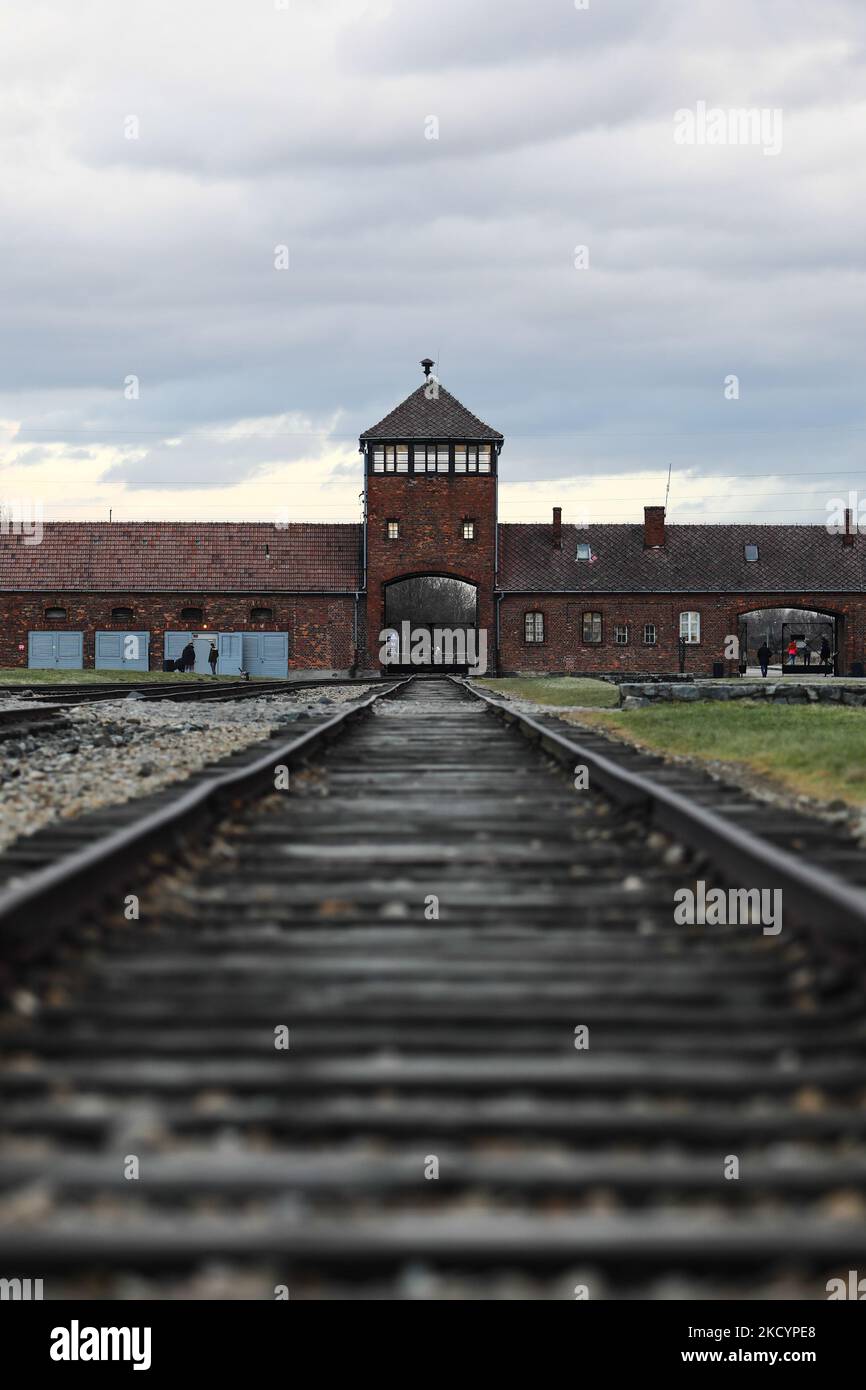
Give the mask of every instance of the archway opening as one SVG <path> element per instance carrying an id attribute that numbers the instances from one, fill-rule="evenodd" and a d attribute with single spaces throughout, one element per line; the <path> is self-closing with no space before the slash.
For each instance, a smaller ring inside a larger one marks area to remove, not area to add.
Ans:
<path id="1" fill-rule="evenodd" d="M 384 612 L 388 666 L 398 669 L 464 672 L 476 664 L 478 647 L 478 593 L 476 584 L 446 575 L 424 574 L 393 581 L 386 585 Z"/>
<path id="2" fill-rule="evenodd" d="M 741 670 L 750 675 L 761 675 L 763 657 L 766 661 L 768 676 L 805 679 L 820 675 L 834 675 L 839 673 L 842 648 L 842 617 L 831 612 L 783 606 L 751 610 L 738 616 L 740 659 Z"/>

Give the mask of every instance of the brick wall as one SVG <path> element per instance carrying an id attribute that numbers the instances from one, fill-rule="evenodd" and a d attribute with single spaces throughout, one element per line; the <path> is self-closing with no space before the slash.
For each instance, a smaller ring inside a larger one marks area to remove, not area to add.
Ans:
<path id="1" fill-rule="evenodd" d="M 368 654 L 371 665 L 377 665 L 378 634 L 385 625 L 385 585 L 392 580 L 425 573 L 447 575 L 478 585 L 478 624 L 488 632 L 488 644 L 492 652 L 494 632 L 493 592 L 495 569 L 495 516 L 496 478 L 492 475 L 385 475 L 368 476 L 368 596 L 367 600 Z M 475 539 L 468 541 L 462 538 L 463 519 L 475 520 Z M 387 520 L 399 520 L 401 533 L 397 540 L 387 540 Z"/>
<path id="2" fill-rule="evenodd" d="M 103 593 L 86 594 L 58 591 L 35 594 L 0 594 L 0 667 L 27 666 L 27 633 L 33 630 L 80 631 L 84 633 L 84 667 L 94 666 L 95 631 L 136 629 L 150 632 L 149 669 L 162 669 L 165 630 L 188 631 L 193 625 L 180 617 L 182 608 L 197 606 L 203 609 L 203 620 L 196 628 L 203 633 L 238 631 L 277 631 L 289 633 L 289 669 L 345 669 L 354 662 L 352 595 L 322 596 L 284 595 L 167 594 Z M 112 622 L 111 614 L 114 607 L 130 607 L 134 614 L 131 624 Z M 272 607 L 273 619 L 265 623 L 253 623 L 250 616 L 252 607 Z M 63 622 L 47 621 L 43 615 L 47 607 L 65 607 L 68 618 Z"/>
<path id="3" fill-rule="evenodd" d="M 724 659 L 725 637 L 738 632 L 738 615 L 757 608 L 786 607 L 825 610 L 840 616 L 840 673 L 847 673 L 853 660 L 864 660 L 866 632 L 866 596 L 801 593 L 783 594 L 649 596 L 644 594 L 603 596 L 542 595 L 504 596 L 501 602 L 499 660 L 500 673 L 535 672 L 579 673 L 638 672 L 673 672 L 678 670 L 679 612 L 694 609 L 701 613 L 701 642 L 687 647 L 685 671 L 711 676 L 713 662 Z M 585 644 L 582 639 L 582 615 L 587 610 L 603 614 L 603 639 L 601 645 Z M 543 645 L 524 642 L 524 615 L 531 610 L 544 613 L 545 639 Z M 629 625 L 628 644 L 620 647 L 614 643 L 614 625 Z M 656 646 L 643 644 L 643 627 L 650 622 L 656 624 Z M 737 671 L 737 661 L 726 661 L 726 671 L 732 674 Z M 748 655 L 754 661 L 754 642 Z"/>

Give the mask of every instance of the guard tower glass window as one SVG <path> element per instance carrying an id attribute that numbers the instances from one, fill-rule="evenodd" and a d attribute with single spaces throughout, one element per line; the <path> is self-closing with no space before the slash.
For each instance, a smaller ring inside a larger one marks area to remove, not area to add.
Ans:
<path id="1" fill-rule="evenodd" d="M 603 632 L 602 621 L 602 614 L 598 612 L 584 612 L 582 620 L 582 630 L 583 642 L 587 644 L 601 644 Z"/>
<path id="2" fill-rule="evenodd" d="M 441 443 L 437 445 L 436 453 L 437 463 L 437 472 L 442 473 L 446 473 L 449 471 L 450 451 L 448 443 Z"/>
<path id="3" fill-rule="evenodd" d="M 544 615 L 540 612 L 527 612 L 525 615 L 525 639 L 526 643 L 543 643 L 544 639 Z"/>
<path id="4" fill-rule="evenodd" d="M 373 472 L 378 473 L 407 473 L 409 469 L 408 460 L 408 445 L 376 445 L 373 449 Z"/>
<path id="5" fill-rule="evenodd" d="M 474 520 L 464 520 L 462 524 L 462 534 L 464 540 L 475 540 L 475 524 Z"/>
<path id="6" fill-rule="evenodd" d="M 491 464 L 490 445 L 464 444 L 456 444 L 455 449 L 455 473 L 490 473 Z"/>
<path id="7" fill-rule="evenodd" d="M 681 639 L 690 644 L 696 644 L 700 642 L 700 613 L 696 611 L 685 611 L 680 613 L 679 624 L 679 634 Z"/>
<path id="8" fill-rule="evenodd" d="M 395 519 L 387 520 L 386 527 L 387 540 L 395 540 L 399 538 L 399 521 Z"/>

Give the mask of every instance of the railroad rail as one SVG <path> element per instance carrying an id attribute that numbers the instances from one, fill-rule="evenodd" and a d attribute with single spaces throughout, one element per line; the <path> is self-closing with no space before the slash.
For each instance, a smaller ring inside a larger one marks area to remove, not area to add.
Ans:
<path id="1" fill-rule="evenodd" d="M 63 683 L 46 686 L 22 687 L 18 685 L 0 685 L 0 696 L 24 697 L 36 707 L 42 702 L 62 707 L 130 698 L 146 701 L 199 702 L 246 699 L 307 689 L 325 689 L 336 685 L 354 683 L 349 678 L 344 681 L 336 679 L 302 681 L 274 680 L 236 681 L 217 678 L 213 680 L 155 683 L 115 682 L 86 684 Z"/>
<path id="2" fill-rule="evenodd" d="M 284 1283 L 294 1298 L 576 1297 L 766 1297 L 825 1298 L 825 1282 L 866 1259 L 863 976 L 850 967 L 848 926 L 818 925 L 822 902 L 803 898 L 777 937 L 752 924 L 698 928 L 674 923 L 673 894 L 701 874 L 714 883 L 711 854 L 748 885 L 757 850 L 737 859 L 738 837 L 708 838 L 710 810 L 699 805 L 700 849 L 682 848 L 689 829 L 673 793 L 537 722 L 523 723 L 455 681 L 395 684 L 248 765 L 179 795 L 143 835 L 135 823 L 76 855 L 79 877 L 60 861 L 0 896 L 0 943 L 20 962 L 0 1033 L 0 1238 L 9 1272 L 45 1278 L 46 1297 L 213 1296 L 214 1288 L 267 1299 Z M 577 792 L 556 764 L 591 758 L 589 790 Z M 291 791 L 274 792 L 275 762 L 292 762 Z M 140 920 L 124 921 L 126 894 L 140 895 Z"/>

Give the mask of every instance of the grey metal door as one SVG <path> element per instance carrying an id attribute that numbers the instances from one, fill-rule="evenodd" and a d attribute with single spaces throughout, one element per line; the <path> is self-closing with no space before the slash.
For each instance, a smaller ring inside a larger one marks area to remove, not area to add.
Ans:
<path id="1" fill-rule="evenodd" d="M 83 632 L 58 632 L 30 631 L 28 635 L 28 666 L 35 669 L 83 669 Z"/>
<path id="2" fill-rule="evenodd" d="M 134 632 L 130 633 L 105 631 L 97 631 L 95 635 L 95 669 L 148 671 L 149 667 L 149 632 Z"/>

